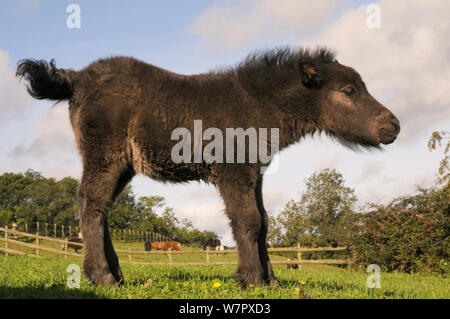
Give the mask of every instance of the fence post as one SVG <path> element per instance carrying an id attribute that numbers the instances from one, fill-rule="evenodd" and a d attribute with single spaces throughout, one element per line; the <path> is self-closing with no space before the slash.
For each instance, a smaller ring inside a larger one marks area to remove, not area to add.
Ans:
<path id="1" fill-rule="evenodd" d="M 65 259 L 69 258 L 68 257 L 67 253 L 68 251 L 68 239 L 66 239 L 64 245 Z"/>
<path id="2" fill-rule="evenodd" d="M 128 248 L 128 257 L 130 264 L 132 261 L 132 259 L 131 248 Z"/>
<path id="3" fill-rule="evenodd" d="M 48 232 L 48 223 L 46 223 L 44 224 L 45 228 L 44 233 L 45 231 L 45 235 L 47 238 Z"/>
<path id="4" fill-rule="evenodd" d="M 206 262 L 209 263 L 210 262 L 209 251 L 209 246 L 207 246 L 206 249 Z"/>
<path id="5" fill-rule="evenodd" d="M 39 222 L 37 222 L 36 225 L 36 245 L 39 246 L 40 243 L 39 238 Z M 40 252 L 38 247 L 36 249 L 36 256 L 40 256 Z"/>
<path id="6" fill-rule="evenodd" d="M 9 226 L 5 225 L 5 249 L 8 250 L 8 227 Z M 6 250 L 5 255 L 8 256 L 8 252 Z"/>
<path id="7" fill-rule="evenodd" d="M 64 238 L 65 236 L 64 229 L 64 225 L 61 225 L 61 238 Z"/>
<path id="8" fill-rule="evenodd" d="M 168 252 L 169 264 L 172 264 L 172 257 L 171 248 L 168 248 Z"/>
<path id="9" fill-rule="evenodd" d="M 71 226 L 67 227 L 69 228 L 69 237 L 72 237 L 72 231 Z"/>
<path id="10" fill-rule="evenodd" d="M 28 223 L 23 224 L 25 225 L 25 232 L 28 233 Z"/>
<path id="11" fill-rule="evenodd" d="M 54 226 L 53 237 L 56 238 L 57 236 L 57 226 L 55 223 Z"/>
<path id="12" fill-rule="evenodd" d="M 297 243 L 297 260 L 300 262 L 302 259 L 302 252 L 300 250 L 300 243 Z M 301 264 L 298 264 L 299 268 L 300 270 L 302 266 L 301 265 Z"/>

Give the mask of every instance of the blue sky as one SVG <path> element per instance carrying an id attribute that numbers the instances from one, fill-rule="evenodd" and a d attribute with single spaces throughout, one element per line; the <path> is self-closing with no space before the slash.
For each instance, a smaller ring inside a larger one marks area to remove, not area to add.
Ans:
<path id="1" fill-rule="evenodd" d="M 11 60 L 15 62 L 25 57 L 39 57 L 45 59 L 54 58 L 61 67 L 81 68 L 96 59 L 113 55 L 129 55 L 172 70 L 176 72 L 189 74 L 208 70 L 219 65 L 233 64 L 248 53 L 248 48 L 230 51 L 225 54 L 214 54 L 207 50 L 199 50 L 195 38 L 186 32 L 187 27 L 204 11 L 223 2 L 202 0 L 190 1 L 133 1 L 132 3 L 118 0 L 102 1 L 20 0 L 0 2 L 0 47 L 8 50 Z M 66 28 L 66 20 L 69 15 L 66 11 L 67 6 L 72 3 L 80 5 L 82 26 L 79 30 Z M 338 17 L 344 9 L 357 7 L 370 1 L 342 1 L 346 6 L 337 6 L 333 13 L 333 18 Z M 287 44 L 291 39 L 287 38 L 274 41 L 263 41 L 251 49 Z"/>
<path id="2" fill-rule="evenodd" d="M 308 139 L 282 153 L 279 172 L 266 178 L 264 188 L 265 204 L 270 213 L 276 214 L 288 199 L 297 197 L 304 186 L 304 179 L 320 168 L 334 168 L 343 173 L 348 185 L 354 187 L 362 205 L 366 201 L 387 201 L 397 196 L 413 192 L 416 184 L 431 185 L 442 154 L 427 152 L 426 141 L 433 130 L 448 130 L 450 122 L 448 85 L 450 78 L 448 34 L 450 30 L 448 1 L 433 0 L 425 2 L 419 0 L 341 1 L 333 0 L 307 1 L 303 0 L 185 1 L 90 1 L 19 0 L 0 2 L 0 118 L 4 124 L 0 129 L 0 173 L 7 171 L 19 172 L 31 168 L 43 172 L 45 176 L 60 178 L 67 175 L 79 178 L 81 166 L 76 150 L 65 103 L 51 107 L 52 101 L 33 101 L 14 77 L 14 70 L 18 60 L 25 58 L 55 59 L 58 67 L 80 69 L 97 59 L 114 55 L 129 55 L 178 73 L 189 74 L 205 72 L 213 68 L 238 63 L 249 51 L 281 45 L 309 45 L 326 44 L 338 51 L 338 60 L 357 69 L 365 80 L 371 93 L 395 113 L 402 123 L 402 131 L 397 142 L 378 153 L 355 153 L 325 138 Z M 165 196 L 167 202 L 180 216 L 190 218 L 199 228 L 217 231 L 226 243 L 233 244 L 220 197 L 212 187 L 196 183 L 186 186 L 166 186 L 139 175 L 133 182 L 134 190 L 141 195 L 157 194 Z M 382 24 L 379 30 L 369 30 L 365 23 L 368 3 L 380 5 Z M 66 27 L 67 5 L 77 3 L 81 9 L 81 29 L 70 29 Z"/>

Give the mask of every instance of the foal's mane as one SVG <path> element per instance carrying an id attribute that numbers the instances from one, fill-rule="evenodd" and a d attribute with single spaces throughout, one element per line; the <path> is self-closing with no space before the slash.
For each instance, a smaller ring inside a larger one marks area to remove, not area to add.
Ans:
<path id="1" fill-rule="evenodd" d="M 285 69 L 286 70 L 291 70 L 298 69 L 299 63 L 309 63 L 313 64 L 322 63 L 330 63 L 336 61 L 336 54 L 331 50 L 324 46 L 313 49 L 305 47 L 292 48 L 288 46 L 271 49 L 255 51 L 251 53 L 242 61 L 233 67 L 220 68 L 213 71 L 211 73 L 222 74 L 236 74 L 242 76 L 248 76 L 253 73 L 266 72 L 270 73 Z"/>

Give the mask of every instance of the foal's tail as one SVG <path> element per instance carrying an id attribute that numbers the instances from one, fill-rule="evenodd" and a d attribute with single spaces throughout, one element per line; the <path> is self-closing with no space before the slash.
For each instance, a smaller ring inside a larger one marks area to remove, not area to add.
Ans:
<path id="1" fill-rule="evenodd" d="M 70 77 L 68 76 L 70 71 L 68 72 L 63 69 L 57 69 L 53 59 L 48 63 L 44 60 L 27 59 L 19 61 L 17 69 L 16 76 L 20 78 L 24 78 L 28 83 L 27 90 L 31 96 L 37 99 L 47 99 L 61 101 L 70 99 L 73 94 L 73 89 Z"/>

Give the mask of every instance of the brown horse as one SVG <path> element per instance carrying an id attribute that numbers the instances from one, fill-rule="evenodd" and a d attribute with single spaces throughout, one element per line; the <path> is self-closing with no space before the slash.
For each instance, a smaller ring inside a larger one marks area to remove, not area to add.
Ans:
<path id="1" fill-rule="evenodd" d="M 73 243 L 78 243 L 82 244 L 83 243 L 83 239 L 79 237 L 71 237 L 73 238 L 69 238 L 68 241 L 69 242 L 67 246 L 68 250 L 70 248 L 74 249 L 77 254 L 79 252 L 77 251 L 83 248 L 83 246 L 82 245 L 70 244 Z M 65 244 L 63 244 L 61 248 L 63 250 L 65 250 Z"/>
<path id="2" fill-rule="evenodd" d="M 164 244 L 166 242 L 154 242 L 152 243 L 151 244 L 151 249 L 156 250 L 163 250 Z"/>
<path id="3" fill-rule="evenodd" d="M 287 264 L 287 269 L 299 269 L 299 265 L 296 263 L 290 263 L 292 264 Z M 291 258 L 289 258 L 289 260 L 290 262 L 295 261 Z"/>
<path id="4" fill-rule="evenodd" d="M 181 245 L 179 242 L 173 241 L 169 241 L 171 242 L 157 242 L 151 243 L 151 249 L 167 251 L 169 250 L 169 248 L 172 250 L 180 251 L 181 249 Z"/>
<path id="5" fill-rule="evenodd" d="M 96 284 L 123 282 L 123 276 L 112 244 L 108 223 L 108 212 L 114 200 L 135 175 L 141 173 L 161 182 L 184 183 L 200 180 L 214 185 L 222 196 L 238 250 L 239 262 L 235 277 L 242 286 L 276 283 L 267 251 L 268 216 L 262 198 L 263 173 L 273 155 L 315 132 L 323 132 L 350 148 L 374 148 L 394 142 L 400 130 L 399 120 L 369 93 L 359 74 L 353 69 L 338 63 L 333 53 L 324 47 L 316 50 L 281 48 L 251 54 L 237 66 L 204 74 L 180 75 L 129 57 L 115 57 L 98 60 L 80 71 L 57 69 L 53 61 L 22 60 L 17 67 L 17 76 L 25 78 L 29 82 L 28 91 L 35 98 L 69 102 L 70 118 L 83 164 L 83 174 L 78 192 L 78 210 L 84 241 L 84 271 L 87 279 Z M 205 131 L 205 137 L 195 134 L 194 128 L 199 119 L 205 128 L 215 128 L 224 133 L 231 128 L 230 141 L 220 152 L 201 139 L 219 141 L 218 134 Z M 262 148 L 246 146 L 249 135 L 259 130 Z M 183 149 L 182 161 L 172 155 L 181 145 Z M 259 156 L 249 157 L 255 149 L 259 150 Z M 184 137 L 194 135 L 195 143 Z M 266 136 L 273 130 L 280 134 Z M 202 151 L 210 155 L 202 158 Z"/>

